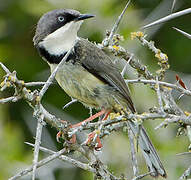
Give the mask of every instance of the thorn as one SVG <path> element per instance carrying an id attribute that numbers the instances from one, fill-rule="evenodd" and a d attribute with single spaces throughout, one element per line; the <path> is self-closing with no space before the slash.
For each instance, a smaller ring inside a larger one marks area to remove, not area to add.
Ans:
<path id="1" fill-rule="evenodd" d="M 70 102 L 65 105 L 64 105 L 62 109 L 64 109 L 68 107 L 72 104 L 78 101 L 76 99 L 72 99 Z"/>

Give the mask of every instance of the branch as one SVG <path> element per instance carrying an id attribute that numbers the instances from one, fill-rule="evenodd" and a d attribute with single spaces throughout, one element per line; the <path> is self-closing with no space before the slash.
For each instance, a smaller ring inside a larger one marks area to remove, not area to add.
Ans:
<path id="1" fill-rule="evenodd" d="M 127 9 L 127 8 L 129 5 L 131 1 L 129 0 L 126 5 L 124 9 L 118 18 L 113 27 L 110 33 L 108 38 L 107 38 L 103 41 L 103 45 L 106 47 L 109 45 L 111 40 L 112 40 L 113 36 L 117 29 L 119 25 L 121 20 Z"/>
<path id="2" fill-rule="evenodd" d="M 184 15 L 191 13 L 191 8 L 186 9 L 175 13 L 173 13 L 171 14 L 158 20 L 151 23 L 140 28 L 143 29 L 144 29 L 158 24 L 169 21 L 170 20 L 181 16 Z"/>
<path id="3" fill-rule="evenodd" d="M 139 75 L 141 75 L 147 79 L 154 79 L 154 76 L 152 74 L 145 65 L 141 64 L 139 60 L 135 58 L 134 54 L 133 54 L 129 52 L 125 49 L 119 45 L 118 47 L 117 45 L 117 49 L 114 47 L 110 45 L 107 47 L 103 46 L 103 41 L 102 44 L 98 44 L 97 47 L 103 50 L 103 51 L 111 53 L 120 58 L 122 58 L 127 61 L 128 61 L 131 56 L 132 58 L 129 62 L 130 66 L 135 69 L 136 69 Z"/>
<path id="4" fill-rule="evenodd" d="M 123 78 L 126 72 L 127 68 L 127 67 L 133 56 L 131 55 L 129 59 L 126 63 L 121 73 L 121 75 Z"/>
<path id="5" fill-rule="evenodd" d="M 64 105 L 62 109 L 64 109 L 68 107 L 72 104 L 78 101 L 76 100 L 78 99 L 73 99 L 73 97 L 71 101 Z"/>
<path id="6" fill-rule="evenodd" d="M 41 138 L 42 130 L 44 124 L 43 119 L 44 119 L 44 115 L 42 113 L 39 117 L 38 115 L 39 114 L 35 115 L 35 117 L 36 115 L 38 120 L 37 124 L 36 135 L 35 141 L 34 152 L 33 167 L 32 180 L 35 180 L 36 170 L 38 161 L 39 151 L 40 146 L 41 142 Z"/>
<path id="7" fill-rule="evenodd" d="M 147 173 L 146 173 L 138 176 L 132 179 L 133 180 L 139 180 L 151 174 L 149 173 L 151 172 Z"/>
<path id="8" fill-rule="evenodd" d="M 173 0 L 173 3 L 171 9 L 171 14 L 173 11 L 177 0 Z"/>
<path id="9" fill-rule="evenodd" d="M 183 174 L 179 179 L 180 180 L 187 179 L 191 174 L 191 165 Z"/>
<path id="10" fill-rule="evenodd" d="M 158 83 L 161 87 L 163 86 L 174 89 L 182 93 L 183 94 L 191 96 L 191 91 L 187 89 L 181 88 L 183 87 L 176 85 L 178 84 L 173 84 L 161 81 L 158 81 Z M 128 83 L 138 83 L 149 84 L 153 85 L 151 84 L 157 84 L 156 81 L 157 80 L 151 80 L 139 79 L 136 79 L 132 80 L 124 80 Z"/>
<path id="11" fill-rule="evenodd" d="M 67 151 L 64 149 L 61 150 L 46 158 L 38 162 L 36 166 L 38 168 L 44 165 L 57 158 L 61 155 Z M 24 170 L 12 177 L 7 180 L 15 180 L 27 174 L 33 170 L 33 166 L 30 166 L 30 167 Z"/>
<path id="12" fill-rule="evenodd" d="M 87 170 L 94 173 L 97 171 L 89 165 L 76 160 L 64 155 L 62 155 L 58 157 L 60 159 L 73 165 L 82 169 Z M 49 154 L 54 154 L 57 153 L 53 151 L 44 147 L 40 147 L 40 150 Z M 26 144 L 30 145 L 30 146 L 34 147 L 36 145 L 26 142 Z"/>
<path id="13" fill-rule="evenodd" d="M 159 82 L 158 81 L 158 77 L 156 77 L 156 89 L 158 100 L 159 107 L 160 113 L 164 114 L 164 110 L 162 100 L 160 89 Z"/>
<path id="14" fill-rule="evenodd" d="M 46 84 L 46 82 L 27 82 L 29 83 L 25 83 L 26 88 L 27 87 L 36 86 L 41 86 Z"/>
<path id="15" fill-rule="evenodd" d="M 6 73 L 6 74 L 10 74 L 11 73 L 7 67 L 2 63 L 0 61 L 0 64 L 2 68 Z"/>
<path id="16" fill-rule="evenodd" d="M 189 34 L 175 27 L 172 28 L 174 29 L 182 34 L 189 39 L 191 39 L 191 34 Z"/>
<path id="17" fill-rule="evenodd" d="M 153 41 L 149 41 L 145 39 L 146 35 L 145 36 L 142 32 L 138 31 L 139 32 L 132 32 L 131 34 L 131 38 L 132 40 L 136 38 L 140 41 L 143 46 L 147 46 L 151 51 L 155 53 L 155 57 L 156 57 L 158 61 L 158 65 L 159 65 L 161 69 L 157 71 L 156 72 L 157 76 L 158 74 L 159 80 L 164 79 L 165 74 L 166 70 L 170 67 L 168 63 L 168 56 L 166 54 L 162 53 L 160 49 L 156 48 Z"/>
<path id="18" fill-rule="evenodd" d="M 39 94 L 40 99 L 41 99 L 47 90 L 50 85 L 50 83 L 51 85 L 53 81 L 56 75 L 56 74 L 58 71 L 62 66 L 70 54 L 73 48 L 73 46 L 66 54 L 61 61 L 56 67 L 49 77 L 47 81 L 46 82 L 46 83 L 41 90 Z"/>
<path id="19" fill-rule="evenodd" d="M 23 97 L 19 96 L 10 96 L 12 97 L 4 98 L 0 99 L 0 104 L 8 103 L 11 102 L 15 102 L 21 99 Z"/>

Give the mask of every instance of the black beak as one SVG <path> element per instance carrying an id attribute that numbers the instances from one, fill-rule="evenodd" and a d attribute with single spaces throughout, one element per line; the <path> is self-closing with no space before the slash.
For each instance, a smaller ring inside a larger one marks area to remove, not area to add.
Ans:
<path id="1" fill-rule="evenodd" d="M 95 17 L 95 15 L 87 14 L 82 14 L 80 15 L 74 20 L 78 21 L 90 18 Z"/>

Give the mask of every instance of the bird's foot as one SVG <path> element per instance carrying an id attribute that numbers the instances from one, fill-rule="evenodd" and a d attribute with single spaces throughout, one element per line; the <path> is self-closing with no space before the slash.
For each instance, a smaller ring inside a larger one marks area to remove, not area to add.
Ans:
<path id="1" fill-rule="evenodd" d="M 88 135 L 88 137 L 85 143 L 87 145 L 93 144 L 91 143 L 93 142 L 95 143 L 94 148 L 95 146 L 95 150 L 99 151 L 102 147 L 103 146 L 101 142 L 101 140 L 99 136 L 100 132 L 100 130 L 96 130 L 94 131 Z M 97 113 L 92 116 L 81 122 L 70 126 L 71 129 L 76 128 L 85 124 L 86 123 L 87 123 L 95 119 L 96 118 L 101 116 L 104 115 L 103 119 L 101 120 L 106 120 L 108 117 L 110 113 L 110 111 L 106 110 L 103 109 L 103 110 Z M 64 133 L 65 132 L 59 131 L 56 136 L 57 142 L 60 142 L 60 138 L 64 139 L 68 139 L 68 135 L 67 137 Z M 76 137 L 75 132 L 71 137 L 68 142 L 69 143 L 73 144 L 76 143 Z"/>
<path id="2" fill-rule="evenodd" d="M 66 141 L 71 144 L 75 144 L 76 142 L 76 135 L 74 134 L 69 138 L 67 134 L 66 132 L 66 135 L 63 131 L 59 131 L 56 136 L 57 143 L 58 141 L 60 144 L 60 139 L 68 139 Z M 67 122 L 63 120 L 62 120 L 63 123 Z M 71 126 L 70 127 L 71 129 Z"/>
<path id="3" fill-rule="evenodd" d="M 65 139 L 64 132 L 60 131 L 59 131 L 56 136 L 57 143 L 58 141 L 60 144 L 60 139 Z M 76 142 L 76 136 L 74 133 L 69 140 L 67 142 L 71 144 L 75 144 Z"/>
<path id="4" fill-rule="evenodd" d="M 99 136 L 100 132 L 97 130 L 93 131 L 92 133 L 88 134 L 88 137 L 85 143 L 87 145 L 89 145 L 93 143 L 91 142 L 95 142 L 95 146 L 94 146 L 96 151 L 99 151 L 103 146 L 101 142 L 101 140 Z"/>

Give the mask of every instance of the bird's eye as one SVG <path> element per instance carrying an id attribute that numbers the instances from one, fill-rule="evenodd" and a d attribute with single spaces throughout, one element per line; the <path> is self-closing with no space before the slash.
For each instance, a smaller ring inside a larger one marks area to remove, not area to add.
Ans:
<path id="1" fill-rule="evenodd" d="M 64 21 L 64 17 L 62 16 L 58 16 L 58 20 L 59 22 L 63 22 Z"/>

